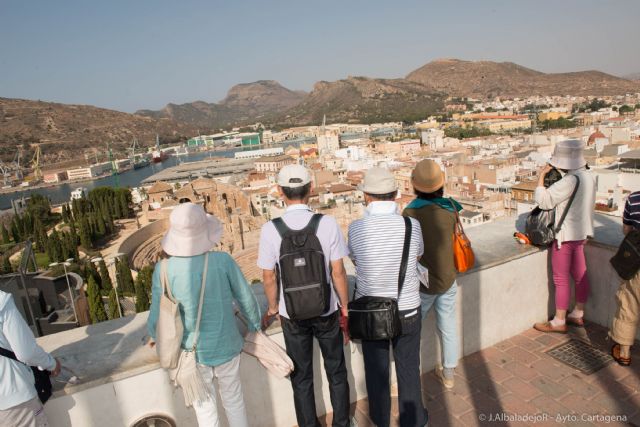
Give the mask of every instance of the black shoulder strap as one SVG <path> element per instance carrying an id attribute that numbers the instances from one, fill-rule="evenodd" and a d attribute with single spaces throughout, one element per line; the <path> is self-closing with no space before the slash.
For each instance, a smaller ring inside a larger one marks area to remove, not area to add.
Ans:
<path id="1" fill-rule="evenodd" d="M 281 238 L 284 238 L 284 235 L 290 230 L 281 217 L 279 217 L 272 220 L 272 221 Z"/>
<path id="2" fill-rule="evenodd" d="M 317 234 L 317 231 L 321 220 L 323 215 L 317 213 L 312 216 L 312 217 L 308 224 L 305 228 L 309 229 L 314 233 L 312 234 Z"/>
<path id="3" fill-rule="evenodd" d="M 13 360 L 19 361 L 18 360 L 14 352 L 11 351 L 0 347 L 0 356 L 3 356 Z"/>
<path id="4" fill-rule="evenodd" d="M 574 189 L 571 195 L 567 205 L 563 213 L 557 226 L 554 231 L 557 233 L 559 232 L 566 217 L 571 206 L 573 202 L 580 185 L 580 179 L 577 175 L 573 175 L 576 179 L 576 184 Z"/>
<path id="5" fill-rule="evenodd" d="M 405 278 L 408 261 L 410 245 L 412 230 L 412 226 L 410 218 L 402 216 L 404 220 L 405 226 L 405 232 L 403 249 L 398 282 L 398 299 L 399 299 L 401 291 Z"/>

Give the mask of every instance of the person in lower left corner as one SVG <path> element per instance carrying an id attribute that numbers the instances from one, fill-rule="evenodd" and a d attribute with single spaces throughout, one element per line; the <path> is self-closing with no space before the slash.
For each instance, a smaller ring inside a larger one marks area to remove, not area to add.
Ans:
<path id="1" fill-rule="evenodd" d="M 4 427 L 45 427 L 49 425 L 45 415 L 43 405 L 39 399 L 34 383 L 34 377 L 30 366 L 37 366 L 42 369 L 49 370 L 52 376 L 57 376 L 62 368 L 60 362 L 40 347 L 36 342 L 32 332 L 16 306 L 11 294 L 0 291 L 0 348 L 3 350 L 0 355 L 0 425 Z M 9 352 L 13 354 L 16 360 L 8 356 Z"/>
<path id="2" fill-rule="evenodd" d="M 622 282 L 616 295 L 617 305 L 617 309 L 609 335 L 614 342 L 611 351 L 612 356 L 617 363 L 623 366 L 629 366 L 631 363 L 631 356 L 630 351 L 635 339 L 638 325 L 640 321 L 640 271 L 638 271 L 635 276 L 628 280 Z M 623 233 L 626 235 L 634 231 L 640 231 L 640 190 L 630 194 L 626 202 L 623 217 Z"/>

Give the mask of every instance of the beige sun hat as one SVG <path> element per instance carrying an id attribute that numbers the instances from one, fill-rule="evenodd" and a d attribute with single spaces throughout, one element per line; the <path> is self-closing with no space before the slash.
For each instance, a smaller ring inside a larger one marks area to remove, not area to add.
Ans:
<path id="1" fill-rule="evenodd" d="M 584 144 L 581 140 L 575 139 L 570 139 L 568 140 L 560 141 L 555 146 L 553 154 L 549 162 L 550 165 L 560 169 L 569 170 L 578 169 L 586 165 L 586 161 L 584 157 Z"/>
<path id="2" fill-rule="evenodd" d="M 426 159 L 417 163 L 412 173 L 412 184 L 415 189 L 423 193 L 432 193 L 444 186 L 445 177 L 444 173 L 438 164 L 434 161 L 430 159 Z"/>
<path id="3" fill-rule="evenodd" d="M 394 176 L 388 169 L 377 167 L 375 167 L 368 170 L 365 174 L 363 182 L 358 187 L 359 190 L 367 194 L 380 195 L 388 194 L 397 191 L 397 184 Z"/>
<path id="4" fill-rule="evenodd" d="M 199 255 L 211 250 L 219 243 L 222 236 L 223 229 L 220 221 L 212 215 L 206 214 L 202 206 L 191 203 L 183 203 L 176 207 L 171 214 L 169 219 L 170 223 L 169 229 L 163 238 L 161 244 L 162 248 L 168 255 L 185 257 Z"/>

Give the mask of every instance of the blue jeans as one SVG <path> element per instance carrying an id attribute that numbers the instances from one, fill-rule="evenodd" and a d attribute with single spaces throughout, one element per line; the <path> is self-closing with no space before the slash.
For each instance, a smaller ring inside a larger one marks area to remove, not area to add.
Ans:
<path id="1" fill-rule="evenodd" d="M 458 365 L 459 349 L 459 344 L 457 328 L 456 307 L 457 282 L 454 282 L 449 290 L 442 294 L 430 294 L 420 293 L 422 317 L 425 318 L 432 306 L 435 307 L 437 328 L 441 339 L 442 357 L 442 366 L 445 368 L 454 368 Z"/>

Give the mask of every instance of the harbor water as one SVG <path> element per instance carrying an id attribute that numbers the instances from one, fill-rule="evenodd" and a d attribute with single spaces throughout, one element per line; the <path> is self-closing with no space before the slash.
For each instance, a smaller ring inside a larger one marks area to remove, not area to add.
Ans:
<path id="1" fill-rule="evenodd" d="M 242 147 L 226 150 L 212 151 L 191 153 L 179 156 L 172 156 L 161 163 L 151 163 L 149 166 L 138 169 L 131 169 L 118 174 L 117 177 L 112 175 L 89 181 L 71 183 L 65 182 L 55 186 L 40 188 L 26 189 L 9 193 L 0 194 L 0 210 L 11 209 L 11 200 L 18 199 L 22 197 L 28 197 L 32 194 L 37 193 L 49 198 L 52 204 L 58 204 L 69 201 L 71 192 L 79 188 L 85 188 L 89 191 L 94 188 L 104 186 L 135 187 L 139 186 L 141 181 L 162 170 L 171 167 L 176 166 L 180 163 L 204 160 L 211 157 L 223 157 L 232 158 L 236 152 L 265 148 L 264 146 L 254 146 L 250 147 Z M 300 146 L 299 142 L 286 143 L 286 147 L 291 146 Z"/>

